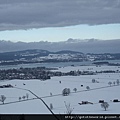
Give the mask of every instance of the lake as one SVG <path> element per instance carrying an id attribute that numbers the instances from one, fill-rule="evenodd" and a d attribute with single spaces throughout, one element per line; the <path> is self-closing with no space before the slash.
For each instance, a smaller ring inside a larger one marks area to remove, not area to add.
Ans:
<path id="1" fill-rule="evenodd" d="M 58 62 L 52 63 L 54 62 L 44 63 L 40 63 L 26 64 L 12 65 L 6 65 L 0 66 L 0 69 L 7 69 L 18 68 L 22 67 L 25 68 L 40 67 L 49 67 L 47 68 L 51 67 L 49 68 L 54 67 L 64 67 L 73 65 L 76 66 L 82 66 L 80 65 L 84 66 L 93 65 L 92 63 L 95 61 L 84 61 L 82 62 Z M 120 65 L 120 60 L 103 60 L 108 62 L 111 63 L 119 63 Z M 104 62 L 102 61 L 96 61 L 99 62 Z"/>

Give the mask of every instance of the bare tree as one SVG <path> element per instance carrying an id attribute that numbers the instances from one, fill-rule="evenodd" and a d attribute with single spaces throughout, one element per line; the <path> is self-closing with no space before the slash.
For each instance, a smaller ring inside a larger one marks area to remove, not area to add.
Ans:
<path id="1" fill-rule="evenodd" d="M 50 104 L 50 108 L 52 111 L 53 107 L 53 104 L 51 102 Z"/>
<path id="2" fill-rule="evenodd" d="M 52 96 L 52 93 L 50 91 L 50 96 Z"/>
<path id="3" fill-rule="evenodd" d="M 109 106 L 110 105 L 106 102 L 103 102 L 101 105 L 101 107 L 105 109 L 105 112 L 106 110 Z"/>
<path id="4" fill-rule="evenodd" d="M 71 114 L 72 113 L 74 108 L 72 108 L 70 102 L 68 105 L 64 100 L 65 106 L 67 111 L 66 112 L 67 114 Z"/>
<path id="5" fill-rule="evenodd" d="M 29 94 L 27 92 L 26 94 L 26 98 L 28 99 L 29 98 Z"/>
<path id="6" fill-rule="evenodd" d="M 4 102 L 6 98 L 3 94 L 2 96 L 1 94 L 0 100 L 4 105 Z"/>

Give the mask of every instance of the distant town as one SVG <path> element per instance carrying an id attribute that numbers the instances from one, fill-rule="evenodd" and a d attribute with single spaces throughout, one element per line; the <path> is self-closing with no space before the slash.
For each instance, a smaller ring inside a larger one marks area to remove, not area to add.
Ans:
<path id="1" fill-rule="evenodd" d="M 91 61 L 108 60 L 120 60 L 120 53 L 113 54 L 109 53 L 97 54 L 89 53 L 85 54 L 80 52 L 65 50 L 64 51 L 52 52 L 45 50 L 33 49 L 35 50 L 26 50 L 22 51 L 10 52 L 0 53 L 0 65 L 10 65 L 25 64 L 34 63 L 51 62 L 74 62 Z"/>

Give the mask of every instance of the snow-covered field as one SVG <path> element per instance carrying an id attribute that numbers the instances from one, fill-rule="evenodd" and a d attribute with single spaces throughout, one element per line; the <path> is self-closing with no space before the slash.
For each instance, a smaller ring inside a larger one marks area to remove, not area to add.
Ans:
<path id="1" fill-rule="evenodd" d="M 103 73 L 95 75 L 91 75 L 71 76 L 53 77 L 49 80 L 44 81 L 36 80 L 18 80 L 4 81 L 0 81 L 0 85 L 4 85 L 9 84 L 13 85 L 16 88 L 0 88 L 0 96 L 3 95 L 6 97 L 5 103 L 4 105 L 1 101 L 0 104 L 0 114 L 7 114 L 5 113 L 14 114 L 19 114 L 17 113 L 24 114 L 51 114 L 44 104 L 39 99 L 35 99 L 36 97 L 28 91 L 23 89 L 27 89 L 30 90 L 40 97 L 45 101 L 48 106 L 52 103 L 53 107 L 52 111 L 57 114 L 63 114 L 67 111 L 65 106 L 65 102 L 71 106 L 70 108 L 73 109 L 73 114 L 119 114 L 120 112 L 120 102 L 113 102 L 114 98 L 120 100 L 120 95 L 119 91 L 120 89 L 120 85 L 115 84 L 115 85 L 110 86 L 109 87 L 108 82 L 112 82 L 112 83 L 118 79 L 120 79 L 120 74 L 119 72 L 117 73 Z M 82 71 L 87 70 L 92 71 L 111 70 L 120 71 L 120 67 L 116 66 L 103 66 L 99 67 L 93 66 L 67 66 L 69 67 L 64 67 L 58 68 L 58 71 L 61 71 L 66 72 L 72 70 L 78 70 Z M 99 103 L 99 100 L 103 100 L 109 103 L 109 107 L 108 108 L 106 112 L 102 107 L 101 109 L 101 103 Z M 65 88 L 70 88 L 71 92 L 69 96 L 63 96 L 61 91 Z M 83 101 L 88 101 L 93 103 L 94 104 L 78 105 Z M 24 100 L 22 98 L 19 102 L 19 97 L 26 96 L 27 92 L 30 96 Z M 94 79 L 100 83 L 92 83 L 92 79 Z M 90 86 L 90 90 L 86 90 L 86 86 Z M 77 88 L 77 92 L 74 92 L 73 88 Z M 17 89 L 19 88 L 24 88 L 22 89 Z M 61 83 L 58 82 L 61 81 Z M 80 86 L 83 85 L 83 87 Z"/>

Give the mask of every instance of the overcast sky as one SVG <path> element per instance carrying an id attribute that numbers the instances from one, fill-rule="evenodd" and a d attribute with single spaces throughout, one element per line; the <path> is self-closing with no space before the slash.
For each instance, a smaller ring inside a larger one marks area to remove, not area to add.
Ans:
<path id="1" fill-rule="evenodd" d="M 27 41 L 25 42 L 34 41 L 63 41 L 68 39 L 69 38 L 75 38 L 86 39 L 90 38 L 103 39 L 119 39 L 120 37 L 119 30 L 120 32 L 120 0 L 0 0 L 0 40 L 22 41 Z"/>

